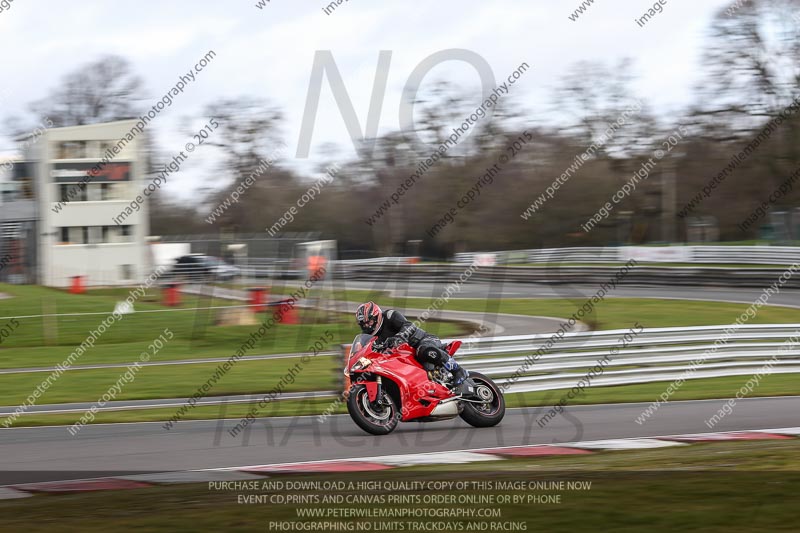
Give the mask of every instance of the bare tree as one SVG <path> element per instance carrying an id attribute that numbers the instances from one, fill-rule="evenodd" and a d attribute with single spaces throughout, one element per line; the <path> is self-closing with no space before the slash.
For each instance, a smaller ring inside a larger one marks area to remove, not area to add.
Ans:
<path id="1" fill-rule="evenodd" d="M 221 218 L 221 225 L 233 229 L 256 231 L 264 229 L 264 224 L 277 214 L 287 188 L 293 184 L 293 175 L 277 165 L 277 161 L 285 156 L 279 136 L 282 113 L 262 99 L 247 97 L 223 100 L 206 107 L 204 114 L 218 122 L 219 128 L 207 143 L 221 154 L 219 173 L 220 179 L 216 180 L 210 193 L 203 203 L 213 208 L 244 181 L 251 177 L 255 182 L 239 202 L 231 206 Z"/>
<path id="2" fill-rule="evenodd" d="M 124 57 L 109 55 L 85 65 L 66 75 L 48 97 L 34 102 L 30 106 L 31 111 L 41 118 L 47 117 L 58 127 L 90 124 L 132 118 L 138 115 L 140 110 L 139 101 L 143 96 L 143 84 L 141 78 L 135 74 L 129 62 Z"/>

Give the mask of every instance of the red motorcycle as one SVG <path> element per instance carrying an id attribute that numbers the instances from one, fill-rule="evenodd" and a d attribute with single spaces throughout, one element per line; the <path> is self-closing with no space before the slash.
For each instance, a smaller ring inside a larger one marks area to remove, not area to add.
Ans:
<path id="1" fill-rule="evenodd" d="M 387 351 L 375 345 L 375 337 L 362 334 L 355 337 L 345 369 L 348 393 L 347 404 L 349 415 L 357 425 L 370 434 L 383 435 L 392 432 L 400 421 L 430 422 L 460 417 L 473 427 L 489 427 L 497 425 L 503 419 L 505 412 L 504 396 L 491 379 L 477 372 L 470 372 L 470 378 L 475 383 L 474 393 L 465 398 L 453 391 L 452 375 L 443 368 L 434 368 L 427 370 L 414 358 L 415 350 L 406 343 Z M 461 345 L 461 341 L 455 341 L 445 346 L 445 350 L 452 356 Z"/>

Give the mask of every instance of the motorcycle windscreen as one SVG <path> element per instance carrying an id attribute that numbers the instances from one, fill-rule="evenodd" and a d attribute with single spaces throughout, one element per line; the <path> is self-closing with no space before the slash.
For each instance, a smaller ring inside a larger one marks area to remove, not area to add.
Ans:
<path id="1" fill-rule="evenodd" d="M 363 347 L 371 341 L 373 337 L 369 335 L 365 334 L 358 334 L 354 339 L 351 346 L 350 354 L 354 354 L 361 350 Z"/>

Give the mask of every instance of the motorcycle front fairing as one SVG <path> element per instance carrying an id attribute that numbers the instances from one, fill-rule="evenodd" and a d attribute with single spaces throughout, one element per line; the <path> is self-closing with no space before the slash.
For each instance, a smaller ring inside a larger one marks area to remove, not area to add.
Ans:
<path id="1" fill-rule="evenodd" d="M 356 381 L 352 374 L 362 374 L 367 373 L 385 378 L 396 384 L 400 392 L 402 421 L 408 421 L 428 417 L 441 401 L 453 396 L 452 392 L 446 387 L 439 383 L 430 381 L 427 373 L 414 356 L 414 349 L 407 344 L 402 345 L 387 353 L 374 352 L 372 348 L 373 340 L 351 355 L 350 364 L 350 372 L 351 380 Z M 370 382 L 364 382 L 371 402 L 377 394 L 377 384 L 370 386 Z M 362 358 L 370 361 L 368 366 L 361 362 Z"/>

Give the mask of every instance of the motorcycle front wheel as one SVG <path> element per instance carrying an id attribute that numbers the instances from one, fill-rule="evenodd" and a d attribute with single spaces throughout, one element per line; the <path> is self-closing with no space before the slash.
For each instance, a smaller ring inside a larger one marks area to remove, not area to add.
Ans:
<path id="1" fill-rule="evenodd" d="M 385 435 L 390 433 L 396 428 L 400 417 L 394 401 L 386 392 L 382 390 L 381 397 L 370 403 L 367 390 L 365 385 L 359 384 L 351 388 L 347 403 L 348 412 L 355 423 L 366 432 L 375 435 Z"/>

